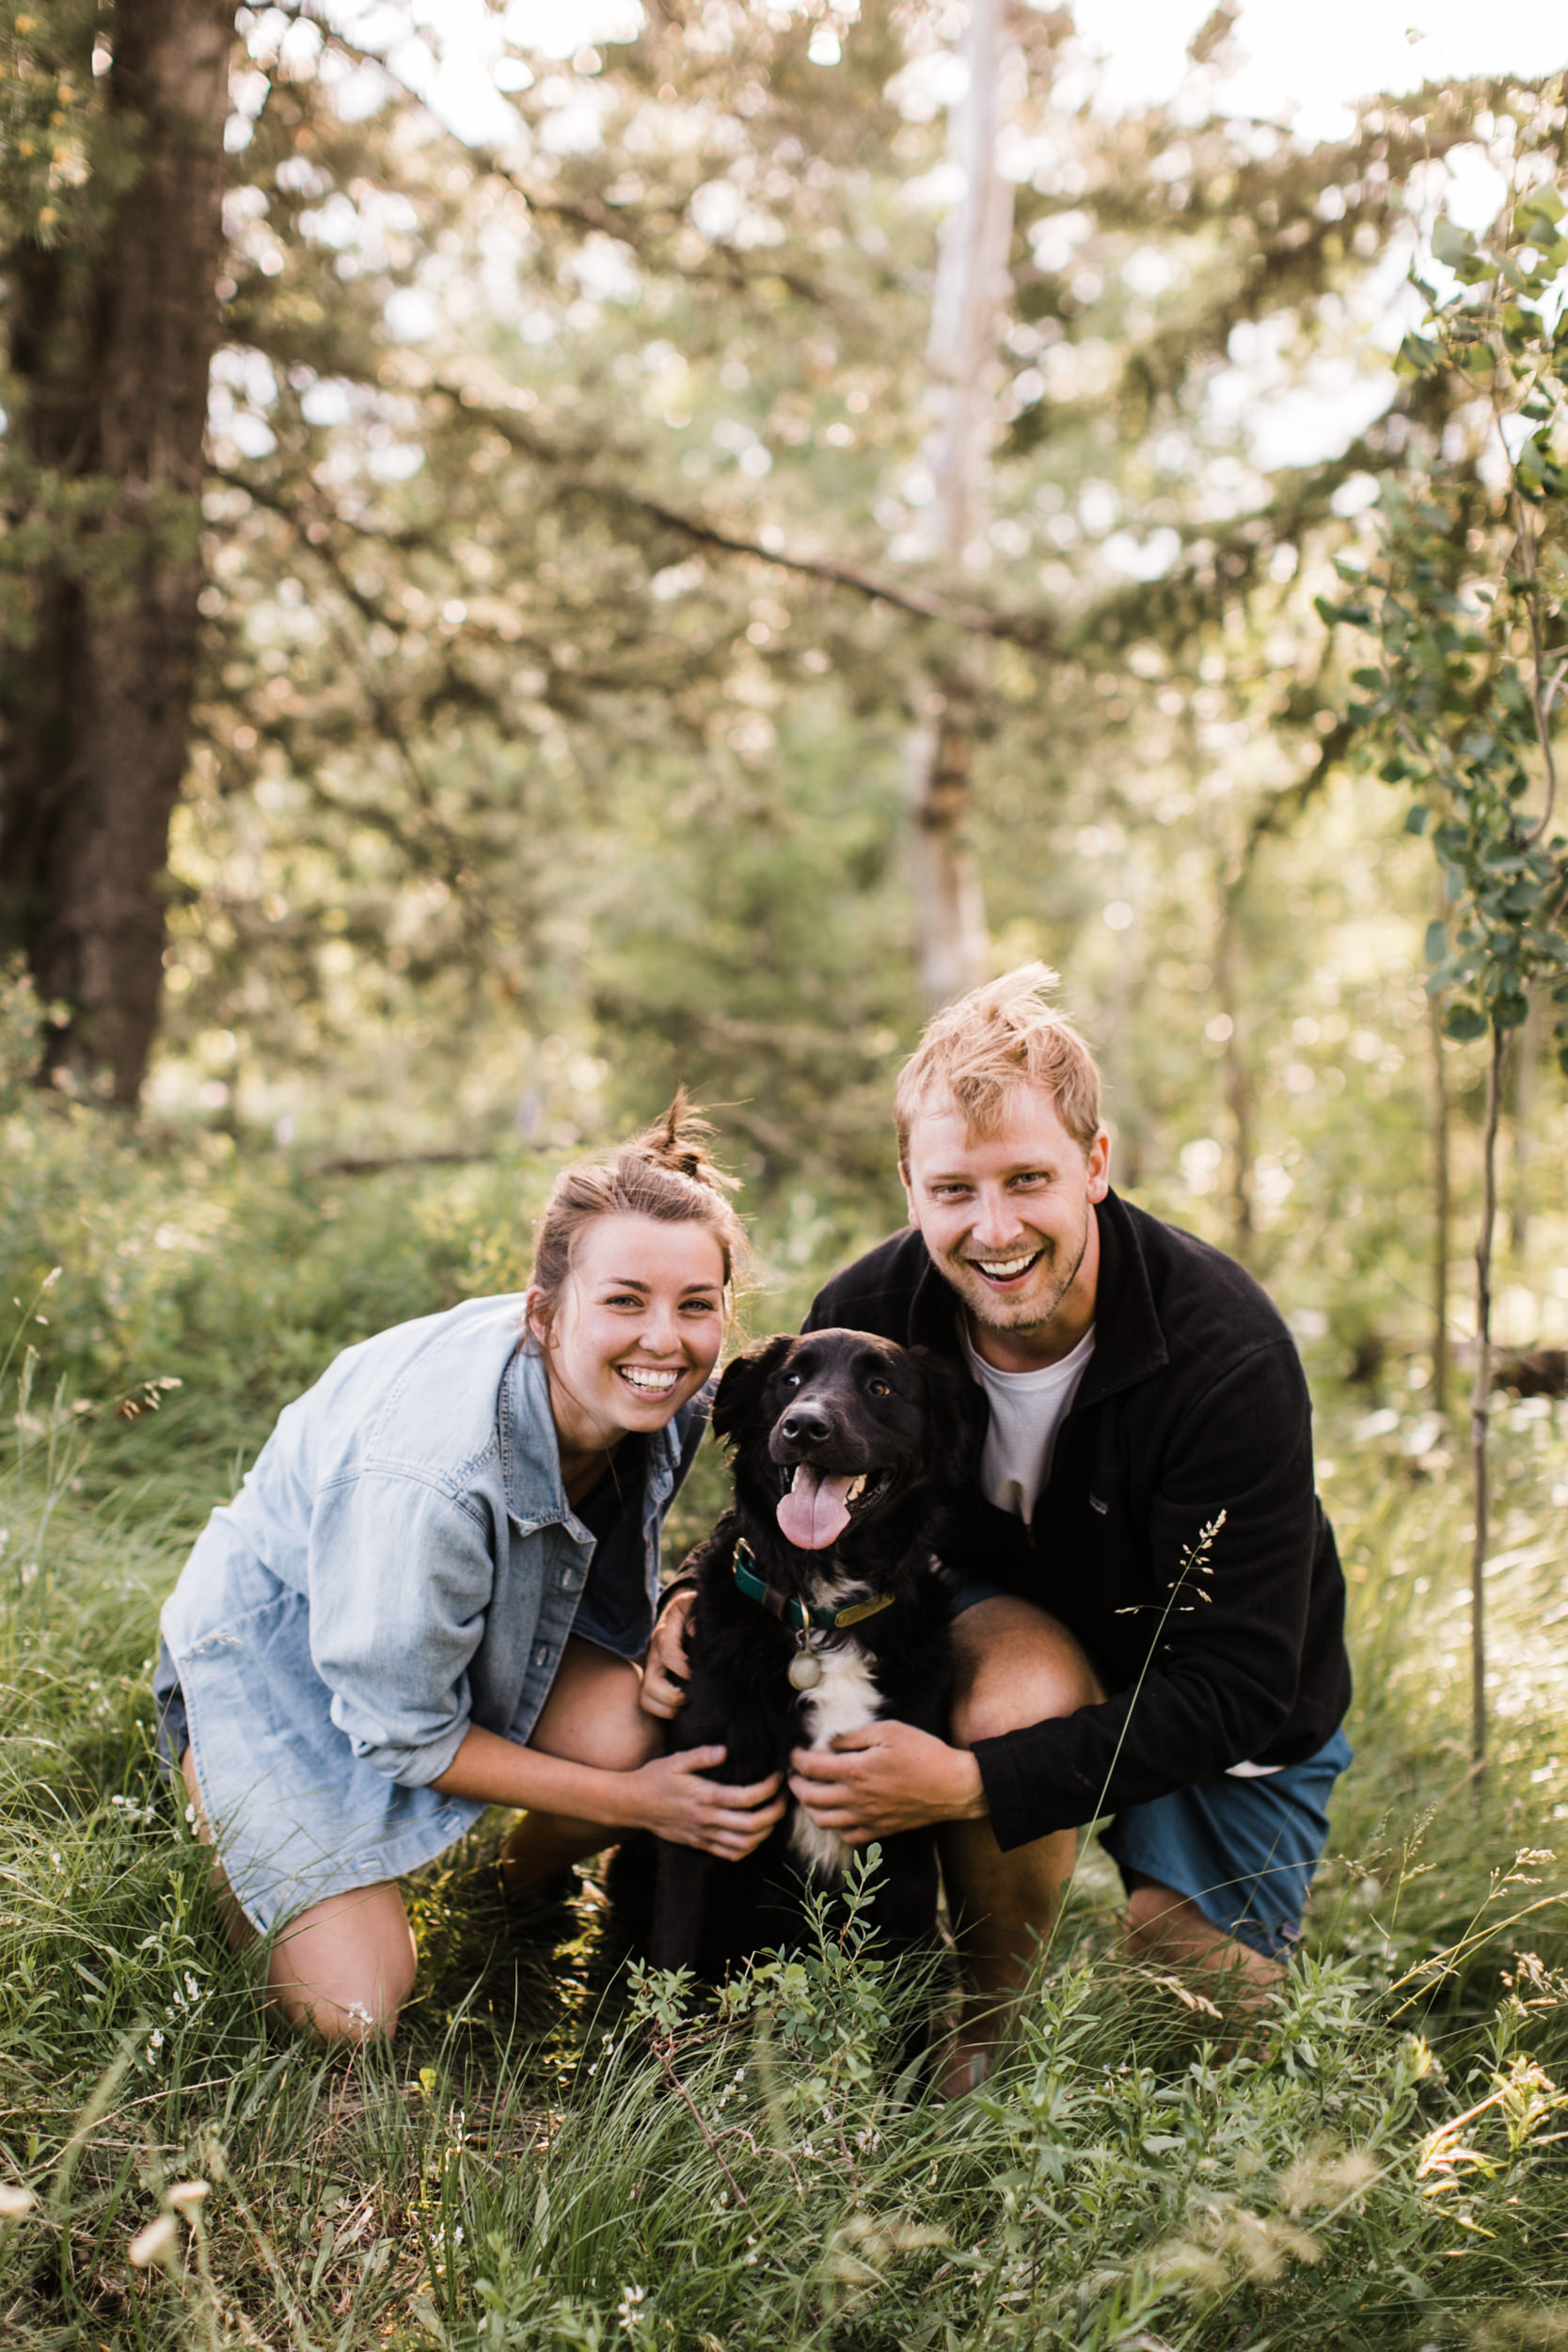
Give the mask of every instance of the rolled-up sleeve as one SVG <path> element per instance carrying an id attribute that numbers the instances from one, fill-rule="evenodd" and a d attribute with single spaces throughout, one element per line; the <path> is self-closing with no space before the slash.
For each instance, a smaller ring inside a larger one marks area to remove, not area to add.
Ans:
<path id="1" fill-rule="evenodd" d="M 378 1470 L 359 1473 L 317 1494 L 312 1514 L 309 1561 L 311 1656 L 317 1671 L 331 1692 L 330 1717 L 360 1758 L 399 1785 L 420 1788 L 447 1772 L 470 1724 L 469 1667 L 483 1637 L 496 1574 L 491 1534 L 483 1514 L 416 1475 Z"/>

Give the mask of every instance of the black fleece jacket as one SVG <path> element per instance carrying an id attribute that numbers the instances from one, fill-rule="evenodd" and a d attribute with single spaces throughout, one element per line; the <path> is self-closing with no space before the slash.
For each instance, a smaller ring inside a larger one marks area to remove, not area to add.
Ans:
<path id="1" fill-rule="evenodd" d="M 1295 1347 L 1278 1312 L 1253 1279 L 1222 1253 L 1111 1194 L 1097 1209 L 1101 1252 L 1094 1354 L 1057 1437 L 1052 1472 L 1029 1528 L 979 1495 L 948 1563 L 962 1578 L 990 1580 L 1039 1604 L 1070 1629 L 1092 1660 L 1109 1697 L 1076 1713 L 977 1742 L 975 1750 L 995 1834 L 1004 1850 L 1209 1779 L 1245 1760 L 1279 1766 L 1311 1756 L 1340 1724 L 1352 1689 L 1343 1639 L 1344 1586 L 1332 1532 L 1314 1492 L 1308 1391 Z M 960 1357 L 957 1295 L 933 1267 L 920 1233 L 907 1229 L 833 1278 L 815 1300 L 805 1329 L 845 1326 Z M 1224 1513 L 1204 1557 L 1183 1573 L 1183 1558 Z"/>

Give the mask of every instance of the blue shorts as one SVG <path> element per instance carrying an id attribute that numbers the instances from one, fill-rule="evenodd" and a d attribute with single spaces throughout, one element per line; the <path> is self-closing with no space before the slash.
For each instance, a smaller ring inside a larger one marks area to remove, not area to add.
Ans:
<path id="1" fill-rule="evenodd" d="M 1352 1761 L 1352 1750 L 1341 1728 L 1314 1756 L 1264 1776 L 1219 1776 L 1124 1811 L 1101 1832 L 1101 1842 L 1119 1867 L 1124 1882 L 1134 1872 L 1190 1899 L 1214 1927 L 1267 1956 L 1287 1957 L 1300 1940 L 1302 1913 L 1328 1833 L 1328 1804 L 1337 1777 Z"/>
<path id="2" fill-rule="evenodd" d="M 1127 1880 L 1133 1873 L 1190 1899 L 1213 1926 L 1268 1957 L 1287 1957 L 1300 1940 L 1303 1910 L 1328 1833 L 1327 1804 L 1336 1780 L 1352 1760 L 1352 1750 L 1341 1728 L 1312 1756 L 1266 1775 L 1218 1776 L 1122 1812 L 1101 1832 L 1101 1841 Z M 1012 1597 L 999 1584 L 978 1580 L 962 1585 L 953 1600 L 953 1615 L 992 1597 Z"/>

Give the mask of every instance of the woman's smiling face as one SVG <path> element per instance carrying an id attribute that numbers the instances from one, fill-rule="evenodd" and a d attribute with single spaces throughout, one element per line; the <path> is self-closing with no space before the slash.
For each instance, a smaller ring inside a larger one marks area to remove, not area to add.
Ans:
<path id="1" fill-rule="evenodd" d="M 563 1454 L 603 1449 L 626 1433 L 657 1431 L 705 1383 L 717 1361 L 723 1335 L 723 1259 L 716 1233 L 697 1220 L 669 1223 L 634 1214 L 596 1216 L 580 1233 L 569 1274 L 547 1328 L 532 1327 L 546 1344 L 553 1413 Z"/>

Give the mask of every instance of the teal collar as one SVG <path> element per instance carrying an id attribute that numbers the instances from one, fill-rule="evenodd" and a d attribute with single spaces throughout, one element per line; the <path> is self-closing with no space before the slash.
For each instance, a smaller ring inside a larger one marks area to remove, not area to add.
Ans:
<path id="1" fill-rule="evenodd" d="M 883 1593 L 870 1599 L 835 1610 L 823 1606 L 813 1606 L 777 1592 L 756 1570 L 754 1556 L 744 1539 L 737 1540 L 732 1569 L 736 1585 L 745 1597 L 764 1606 L 772 1615 L 801 1633 L 811 1629 L 831 1631 L 845 1629 L 895 1605 L 895 1595 Z"/>

